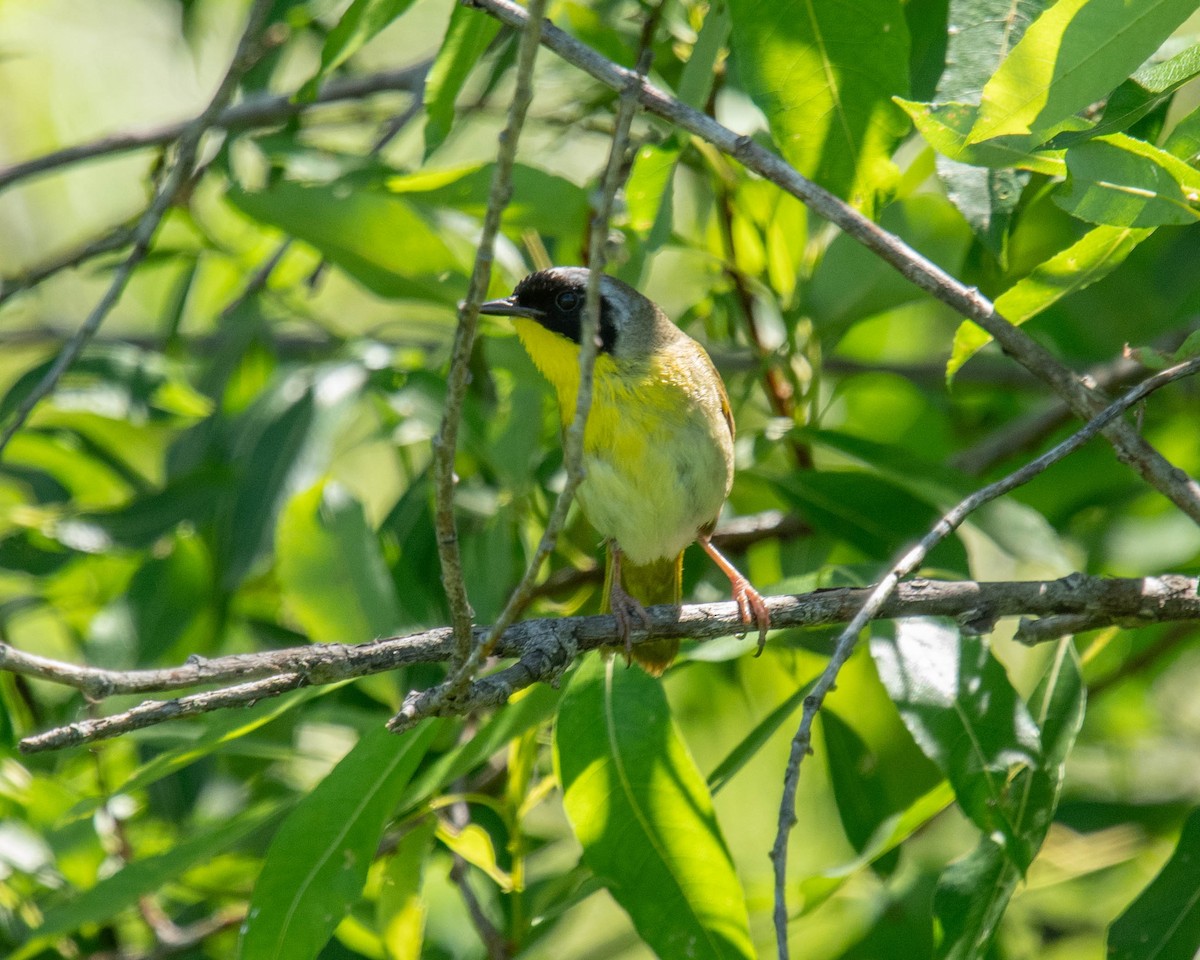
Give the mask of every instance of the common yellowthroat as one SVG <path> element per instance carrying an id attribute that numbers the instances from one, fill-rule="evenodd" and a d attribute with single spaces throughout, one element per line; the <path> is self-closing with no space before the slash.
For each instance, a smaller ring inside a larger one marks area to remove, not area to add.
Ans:
<path id="1" fill-rule="evenodd" d="M 697 540 L 729 579 L 744 624 L 758 623 L 761 649 L 769 624 L 769 613 L 758 591 L 711 543 L 711 532 L 732 484 L 734 424 L 724 384 L 703 347 L 680 330 L 657 305 L 625 283 L 606 275 L 600 281 L 599 351 L 594 368 L 593 396 L 584 437 L 584 477 L 576 493 L 583 512 L 609 545 L 604 597 L 619 626 L 627 653 L 653 675 L 661 674 L 677 655 L 679 640 L 662 640 L 632 648 L 630 633 L 634 616 L 648 622 L 643 604 L 680 603 L 683 550 Z M 483 303 L 481 313 L 511 317 L 518 336 L 536 366 L 556 390 L 564 430 L 573 419 L 579 382 L 579 351 L 588 269 L 556 266 L 525 277 L 509 297 Z"/>

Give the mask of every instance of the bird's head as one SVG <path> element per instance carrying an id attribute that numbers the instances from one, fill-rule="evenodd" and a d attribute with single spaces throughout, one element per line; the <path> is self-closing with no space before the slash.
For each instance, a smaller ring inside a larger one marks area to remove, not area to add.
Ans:
<path id="1" fill-rule="evenodd" d="M 580 342 L 589 269 L 580 267 L 554 267 L 533 273 L 521 280 L 510 297 L 484 302 L 479 310 L 483 314 L 531 319 L 547 330 L 576 344 Z M 622 359 L 645 355 L 677 330 L 654 303 L 620 280 L 604 274 L 600 281 L 600 351 Z"/>

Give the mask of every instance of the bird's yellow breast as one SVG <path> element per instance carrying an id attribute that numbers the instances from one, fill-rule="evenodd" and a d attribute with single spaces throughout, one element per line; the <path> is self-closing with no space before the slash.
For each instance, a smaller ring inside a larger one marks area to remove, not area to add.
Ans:
<path id="1" fill-rule="evenodd" d="M 699 529 L 715 520 L 732 482 L 732 438 L 718 378 L 701 346 L 682 336 L 679 340 L 642 358 L 622 359 L 601 352 L 595 364 L 593 394 L 584 441 L 585 477 L 578 491 L 579 502 L 592 525 L 603 535 L 614 540 L 635 564 L 673 557 L 696 538 Z M 579 382 L 579 345 L 524 318 L 513 318 L 518 335 L 537 367 L 556 389 L 564 428 L 573 419 Z"/>

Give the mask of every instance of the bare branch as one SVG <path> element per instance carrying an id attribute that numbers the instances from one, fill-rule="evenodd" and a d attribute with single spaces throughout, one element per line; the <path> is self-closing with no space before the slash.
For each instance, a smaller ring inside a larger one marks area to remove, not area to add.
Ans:
<path id="1" fill-rule="evenodd" d="M 378 93 L 391 92 L 420 93 L 430 63 L 423 62 L 406 68 L 359 77 L 334 79 L 324 85 L 312 102 L 299 102 L 289 94 L 256 97 L 235 105 L 222 108 L 202 125 L 207 129 L 240 130 L 277 124 L 317 107 L 339 101 L 358 100 Z M 118 134 L 60 150 L 0 169 L 0 191 L 23 179 L 78 162 L 153 147 L 165 146 L 179 139 L 197 124 L 205 114 L 193 118 L 157 127 L 141 132 Z"/>
<path id="2" fill-rule="evenodd" d="M 0 437 L 0 454 L 22 426 L 38 402 L 52 391 L 61 377 L 75 360 L 120 298 L 135 269 L 147 255 L 152 240 L 165 214 L 191 176 L 200 141 L 235 93 L 241 77 L 257 57 L 258 41 L 272 6 L 271 0 L 256 0 L 228 70 L 207 108 L 189 124 L 179 138 L 175 161 L 152 202 L 133 230 L 133 249 L 118 269 L 108 289 L 72 339 L 66 343 L 47 372 L 16 409 Z"/>
<path id="3" fill-rule="evenodd" d="M 493 650 L 504 631 L 516 620 L 533 595 L 542 566 L 554 548 L 584 474 L 583 453 L 584 434 L 592 399 L 593 371 L 599 347 L 600 302 L 599 287 L 607 257 L 608 232 L 614 198 L 623 181 L 631 125 L 638 106 L 636 85 L 631 82 L 622 94 L 599 197 L 592 218 L 588 249 L 590 274 L 586 288 L 579 356 L 580 377 L 573 419 L 564 432 L 564 464 L 568 477 L 553 506 L 535 553 L 494 625 L 451 675 L 436 689 L 411 693 L 388 728 L 400 734 L 461 695 Z M 639 56 L 639 77 L 649 70 L 649 49 L 656 15 L 648 19 Z M 532 28 L 540 25 L 544 3 L 533 0 L 527 40 L 535 50 L 540 38 Z"/>
<path id="4" fill-rule="evenodd" d="M 203 660 L 198 657 L 179 667 L 156 670 L 115 671 L 55 661 L 0 644 L 0 670 L 78 688 L 92 701 L 115 695 L 170 691 L 207 684 L 234 685 L 166 701 L 149 701 L 110 717 L 84 720 L 22 740 L 21 750 L 31 753 L 105 739 L 165 721 L 248 704 L 305 686 L 330 684 L 419 663 L 449 662 L 453 655 L 452 631 L 444 627 L 355 645 L 322 644 Z M 916 580 L 902 583 L 872 616 L 885 619 L 921 616 L 953 617 L 967 629 L 979 630 L 1005 617 L 1047 617 L 1075 613 L 1102 616 L 1106 623 L 1141 624 L 1200 620 L 1200 578 L 1170 575 L 1127 579 L 1103 579 L 1074 574 L 1061 580 L 993 583 Z M 497 642 L 496 656 L 516 662 L 473 682 L 466 697 L 446 706 L 446 713 L 461 715 L 477 707 L 502 705 L 513 692 L 535 683 L 555 680 L 575 657 L 619 641 L 615 620 L 609 615 L 527 620 L 512 625 Z M 670 638 L 704 641 L 745 631 L 736 602 L 648 608 L 649 626 L 633 638 L 635 645 Z M 842 588 L 766 599 L 774 629 L 809 628 L 847 622 L 860 611 L 871 590 Z M 479 627 L 475 639 L 482 640 L 487 631 Z"/>
<path id="5" fill-rule="evenodd" d="M 441 426 L 432 441 L 435 494 L 435 526 L 443 586 L 449 606 L 456 647 L 455 664 L 461 667 L 471 654 L 473 614 L 465 586 L 454 511 L 455 467 L 458 433 L 469 375 L 469 363 L 478 327 L 480 306 L 489 286 L 496 237 L 499 232 L 501 216 L 512 195 L 512 175 L 518 143 L 532 95 L 532 74 L 540 39 L 541 15 L 545 0 L 534 0 L 532 6 L 537 15 L 523 27 L 518 56 L 516 87 L 510 104 L 507 124 L 501 134 L 489 198 L 466 298 L 460 305 L 447 382 L 447 397 Z"/>
<path id="6" fill-rule="evenodd" d="M 1086 420 L 1103 411 L 1108 399 L 1091 388 L 1036 341 L 997 313 L 992 303 L 976 289 L 967 287 L 903 242 L 830 193 L 805 178 L 777 155 L 746 136 L 741 136 L 642 79 L 639 95 L 646 109 L 706 141 L 796 197 L 879 256 L 912 283 L 982 327 L 1011 356 L 1062 397 L 1078 418 Z M 1103 431 L 1121 459 L 1195 521 L 1200 524 L 1200 484 L 1169 463 L 1125 422 L 1114 421 Z M 618 65 L 549 23 L 543 26 L 543 43 L 558 55 L 614 90 L 624 90 L 637 74 Z M 528 14 L 511 0 L 467 0 L 510 26 L 523 29 Z"/>
<path id="7" fill-rule="evenodd" d="M 1193 359 L 1150 377 L 1112 403 L 1077 432 L 1051 450 L 1000 480 L 977 491 L 952 508 L 915 546 L 907 550 L 870 592 L 866 601 L 840 634 L 829 663 L 804 701 L 801 720 L 791 746 L 780 807 L 776 839 L 771 852 L 775 875 L 775 900 L 774 919 L 780 960 L 788 959 L 786 889 L 787 839 L 796 821 L 795 798 L 802 761 L 811 751 L 811 727 L 817 713 L 836 682 L 838 673 L 853 652 L 860 632 L 879 612 L 898 587 L 900 580 L 918 568 L 933 548 L 948 536 L 973 512 L 986 503 L 1026 483 L 1055 463 L 1078 449 L 1128 409 L 1156 390 L 1174 381 L 1200 372 L 1200 359 Z M 1075 612 L 1089 618 L 1085 626 L 1092 628 L 1099 625 L 1100 609 L 1085 608 L 1078 611 L 1058 611 L 1054 616 Z M 977 632 L 990 627 L 990 616 L 982 611 L 972 628 Z M 1154 589 L 1148 580 L 1148 601 L 1152 602 Z"/>

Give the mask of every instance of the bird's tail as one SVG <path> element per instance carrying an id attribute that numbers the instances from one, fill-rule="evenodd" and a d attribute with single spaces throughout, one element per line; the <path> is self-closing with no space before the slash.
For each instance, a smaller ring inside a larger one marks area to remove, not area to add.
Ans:
<path id="1" fill-rule="evenodd" d="M 623 558 L 620 568 L 624 590 L 645 607 L 661 604 L 678 605 L 681 601 L 683 552 L 674 558 L 668 558 L 641 565 L 631 563 L 627 557 Z M 673 661 L 680 647 L 679 639 L 663 639 L 637 645 L 632 650 L 632 658 L 652 676 L 660 676 Z M 610 598 L 613 573 L 612 552 L 608 551 L 606 562 L 606 571 L 601 610 L 611 612 Z"/>

